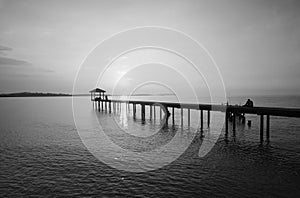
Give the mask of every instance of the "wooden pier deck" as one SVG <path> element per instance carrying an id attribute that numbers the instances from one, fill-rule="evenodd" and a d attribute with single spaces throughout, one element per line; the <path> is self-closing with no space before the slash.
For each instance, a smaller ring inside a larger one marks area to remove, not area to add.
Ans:
<path id="1" fill-rule="evenodd" d="M 136 105 L 141 105 L 141 117 L 142 121 L 145 121 L 145 107 L 148 106 L 150 107 L 150 119 L 152 116 L 152 107 L 161 106 L 160 114 L 160 118 L 162 109 L 165 113 L 166 116 L 170 108 L 171 110 L 170 116 L 172 120 L 173 125 L 175 121 L 174 109 L 181 109 L 181 126 L 183 123 L 183 113 L 184 109 L 188 109 L 188 126 L 190 123 L 190 110 L 200 110 L 200 130 L 203 131 L 203 111 L 207 111 L 207 126 L 210 126 L 210 111 L 219 112 L 225 112 L 225 136 L 228 137 L 229 125 L 229 121 L 232 117 L 232 128 L 233 136 L 235 136 L 236 130 L 236 116 L 243 114 L 252 114 L 260 116 L 260 141 L 263 142 L 264 140 L 264 128 L 266 128 L 266 140 L 269 141 L 270 137 L 270 117 L 272 116 L 293 117 L 300 118 L 300 108 L 289 108 L 267 107 L 251 107 L 232 105 L 201 104 L 184 103 L 172 102 L 150 101 L 123 100 L 111 100 L 106 96 L 104 96 L 104 90 L 99 89 L 98 92 L 101 94 L 97 97 L 94 90 L 91 91 L 91 100 L 96 108 L 104 110 L 111 112 L 116 110 L 117 106 L 122 103 L 131 104 L 133 111 L 133 117 L 136 118 Z M 266 127 L 264 127 L 264 119 L 266 116 Z M 166 124 L 168 124 L 168 119 L 165 119 Z"/>

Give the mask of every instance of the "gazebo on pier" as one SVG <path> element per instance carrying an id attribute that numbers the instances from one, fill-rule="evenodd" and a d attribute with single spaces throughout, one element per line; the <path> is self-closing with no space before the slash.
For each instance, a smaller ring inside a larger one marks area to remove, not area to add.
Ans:
<path id="1" fill-rule="evenodd" d="M 105 95 L 104 95 L 106 91 L 102 89 L 98 88 L 96 88 L 90 91 L 91 97 L 91 101 L 96 101 L 103 100 L 105 99 Z"/>

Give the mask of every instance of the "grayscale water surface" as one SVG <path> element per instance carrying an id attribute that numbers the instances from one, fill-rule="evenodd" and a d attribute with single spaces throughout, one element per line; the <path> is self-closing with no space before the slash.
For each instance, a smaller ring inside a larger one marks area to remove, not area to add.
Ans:
<path id="1" fill-rule="evenodd" d="M 115 169 L 100 161 L 91 154 L 82 142 L 76 129 L 73 118 L 71 98 L 54 98 L 0 98 L 0 196 L 18 197 L 33 196 L 55 196 L 135 197 L 165 197 L 169 196 L 184 197 L 299 197 L 300 193 L 300 120 L 292 118 L 271 117 L 271 143 L 260 145 L 259 140 L 259 121 L 257 116 L 247 116 L 252 122 L 252 128 L 239 124 L 237 128 L 237 138 L 230 137 L 226 142 L 222 133 L 213 149 L 206 155 L 200 158 L 198 154 L 202 141 L 197 132 L 197 121 L 193 120 L 189 129 L 185 124 L 182 130 L 180 126 L 179 112 L 176 112 L 176 126 L 165 128 L 166 132 L 160 141 L 166 141 L 176 134 L 180 137 L 177 143 L 178 147 L 188 147 L 184 153 L 178 153 L 177 148 L 171 148 L 171 154 L 179 157 L 169 164 L 159 169 L 140 173 L 128 172 Z M 98 112 L 93 109 L 88 97 L 82 97 L 82 122 L 87 126 L 87 130 L 92 130 L 96 127 L 90 121 L 96 117 L 101 124 L 105 124 L 106 128 L 111 132 L 110 136 L 116 136 L 120 144 L 127 148 L 139 150 L 141 145 L 137 144 L 133 145 L 131 141 L 118 135 L 118 130 L 125 129 L 135 136 L 144 137 L 154 134 L 160 126 L 147 118 L 145 125 L 141 123 L 139 113 L 136 121 L 130 116 L 119 114 L 110 114 L 103 112 Z M 254 97 L 255 105 L 300 107 L 299 97 Z M 216 118 L 210 129 L 204 128 L 206 137 L 214 133 L 214 127 L 224 123 Z M 112 151 L 105 154 L 110 163 L 122 163 L 122 159 L 109 158 Z M 144 157 L 144 161 L 148 162 L 150 167 L 155 165 L 156 159 Z M 231 103 L 237 103 L 244 102 L 246 98 L 232 98 Z"/>

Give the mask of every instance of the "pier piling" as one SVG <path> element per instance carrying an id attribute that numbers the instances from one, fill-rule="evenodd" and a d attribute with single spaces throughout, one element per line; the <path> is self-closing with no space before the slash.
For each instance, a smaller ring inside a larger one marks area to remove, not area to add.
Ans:
<path id="1" fill-rule="evenodd" d="M 172 107 L 172 124 L 175 125 L 175 118 L 174 107 Z"/>
<path id="2" fill-rule="evenodd" d="M 133 103 L 133 118 L 136 119 L 136 105 L 137 104 Z"/>
<path id="3" fill-rule="evenodd" d="M 229 116 L 229 114 L 227 110 L 225 113 L 225 138 L 229 137 L 228 136 L 228 126 L 229 122 L 228 124 L 229 120 L 228 122 Z"/>
<path id="4" fill-rule="evenodd" d="M 267 115 L 266 118 L 266 140 L 269 141 L 270 137 L 270 115 Z"/>
<path id="5" fill-rule="evenodd" d="M 209 129 L 210 125 L 210 110 L 208 110 L 207 113 L 207 126 Z"/>
<path id="6" fill-rule="evenodd" d="M 234 112 L 232 116 L 232 120 L 233 120 L 232 124 L 233 130 L 233 137 L 237 136 L 236 135 L 236 113 Z"/>
<path id="7" fill-rule="evenodd" d="M 162 110 L 161 106 L 159 107 L 160 111 L 160 121 L 162 118 Z"/>
<path id="8" fill-rule="evenodd" d="M 141 107 L 141 117 L 142 121 L 145 121 L 145 104 L 142 104 Z"/>
<path id="9" fill-rule="evenodd" d="M 260 115 L 260 142 L 263 142 L 264 137 L 263 139 L 264 122 L 264 115 Z"/>
<path id="10" fill-rule="evenodd" d="M 153 114 L 154 118 L 154 121 L 156 121 L 156 108 L 154 104 L 153 107 L 153 112 L 154 116 Z"/>
<path id="11" fill-rule="evenodd" d="M 203 131 L 203 111 L 201 108 L 200 113 L 200 126 L 201 128 L 200 129 L 202 133 Z"/>
<path id="12" fill-rule="evenodd" d="M 152 105 L 149 105 L 150 111 L 150 120 L 152 120 Z"/>
<path id="13" fill-rule="evenodd" d="M 183 108 L 181 106 L 181 127 L 183 127 Z"/>
<path id="14" fill-rule="evenodd" d="M 190 108 L 188 108 L 188 127 L 190 127 Z"/>
<path id="15" fill-rule="evenodd" d="M 165 122 L 164 125 L 166 128 L 168 125 L 168 113 L 165 112 L 168 112 L 168 107 L 166 106 L 164 107 L 166 111 L 165 110 L 164 121 Z"/>

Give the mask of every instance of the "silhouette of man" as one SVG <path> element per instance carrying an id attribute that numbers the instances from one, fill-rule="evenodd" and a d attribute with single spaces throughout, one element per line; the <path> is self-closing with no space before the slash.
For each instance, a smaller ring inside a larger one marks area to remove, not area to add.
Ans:
<path id="1" fill-rule="evenodd" d="M 171 114 L 167 108 L 166 107 L 167 115 L 167 120 L 169 118 Z"/>
<path id="2" fill-rule="evenodd" d="M 248 99 L 246 103 L 244 103 L 246 104 L 242 106 L 249 107 L 253 107 L 254 105 L 252 100 Z"/>

